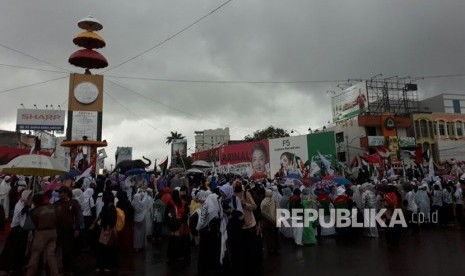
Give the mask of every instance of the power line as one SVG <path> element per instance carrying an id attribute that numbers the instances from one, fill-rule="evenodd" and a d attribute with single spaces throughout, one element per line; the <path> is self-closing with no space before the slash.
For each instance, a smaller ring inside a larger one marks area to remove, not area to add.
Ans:
<path id="1" fill-rule="evenodd" d="M 37 85 L 43 84 L 49 82 L 50 82 L 61 79 L 65 78 L 68 76 L 64 76 L 60 77 L 43 81 L 26 85 L 21 86 L 13 88 L 2 90 L 0 90 L 0 93 L 5 93 L 11 91 L 20 89 L 30 87 Z"/>
<path id="2" fill-rule="evenodd" d="M 228 0 L 216 8 L 211 11 L 207 14 L 198 19 L 186 27 L 177 32 L 164 40 L 144 51 L 125 61 L 120 63 L 113 67 L 108 69 L 109 70 L 104 71 L 104 73 L 115 69 L 133 60 L 150 51 L 164 44 L 175 37 L 179 35 L 190 28 L 209 16 L 213 14 L 220 9 L 225 6 L 233 0 Z"/>
<path id="3" fill-rule="evenodd" d="M 114 97 L 112 95 L 105 91 L 104 93 L 114 100 L 117 103 L 124 108 L 124 109 L 132 114 L 138 118 L 142 118 L 142 117 L 131 110 L 125 106 Z M 146 120 L 142 120 L 143 122 L 153 129 L 159 132 L 164 135 L 165 135 L 169 136 L 165 132 L 159 129 L 152 125 L 148 122 Z"/>
<path id="4" fill-rule="evenodd" d="M 114 81 L 110 80 L 107 80 L 111 83 L 130 92 L 140 96 L 153 102 L 157 103 L 166 107 L 193 117 L 218 125 L 223 126 L 223 124 L 210 120 L 204 118 L 200 116 L 190 113 L 178 108 L 169 105 L 159 101 L 153 99 L 145 95 L 135 91 L 129 88 Z M 251 130 L 234 127 L 230 127 L 232 128 L 244 131 L 251 132 Z"/>
<path id="5" fill-rule="evenodd" d="M 6 64 L 0 63 L 0 66 L 9 67 L 25 69 L 35 70 L 40 71 L 50 72 L 59 73 L 67 73 L 69 72 L 63 71 L 51 70 L 38 68 L 23 66 L 18 65 Z"/>
<path id="6" fill-rule="evenodd" d="M 58 68 L 67 72 L 71 72 L 68 70 L 63 68 L 48 62 L 42 59 L 38 58 L 26 53 L 16 49 L 12 48 L 1 43 L 0 42 L 0 46 L 1 46 L 12 51 L 16 52 L 31 58 L 38 61 L 42 62 L 48 65 L 53 66 L 53 67 Z"/>
<path id="7" fill-rule="evenodd" d="M 104 75 L 107 77 L 121 79 L 149 80 L 150 81 L 172 82 L 187 83 L 204 83 L 227 84 L 275 84 L 308 83 L 330 83 L 341 82 L 345 82 L 348 80 L 306 80 L 284 81 L 226 81 L 204 80 L 197 80 L 175 79 L 149 78 L 145 77 L 132 77 L 108 75 Z"/>

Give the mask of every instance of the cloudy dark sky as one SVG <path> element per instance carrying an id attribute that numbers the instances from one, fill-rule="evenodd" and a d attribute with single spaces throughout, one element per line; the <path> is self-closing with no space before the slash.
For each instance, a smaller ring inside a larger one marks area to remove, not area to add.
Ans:
<path id="1" fill-rule="evenodd" d="M 295 81 L 345 80 L 351 78 L 368 78 L 381 72 L 384 76 L 427 76 L 465 73 L 465 1 L 397 0 L 318 0 L 268 0 L 232 1 L 216 12 L 162 45 L 119 67 L 114 67 L 161 42 L 221 5 L 225 1 L 189 0 L 162 1 L 158 0 L 124 1 L 120 0 L 80 1 L 43 0 L 39 1 L 21 0 L 12 1 L 0 0 L 0 89 L 0 129 L 15 130 L 16 110 L 22 102 L 26 107 L 52 105 L 67 106 L 69 73 L 83 71 L 67 63 L 69 55 L 78 49 L 71 41 L 80 30 L 76 24 L 78 20 L 91 14 L 105 25 L 100 34 L 107 42 L 107 47 L 101 50 L 110 63 L 109 70 L 93 71 L 105 74 L 104 126 L 102 137 L 111 143 L 107 151 L 112 157 L 116 146 L 133 146 L 135 159 L 143 155 L 160 159 L 170 153 L 164 139 L 172 129 L 186 135 L 193 149 L 194 130 L 230 127 L 231 139 L 240 139 L 256 130 L 271 125 L 289 130 L 295 129 L 304 134 L 309 127 L 315 128 L 323 126 L 331 118 L 330 97 L 326 90 L 340 91 L 337 83 L 291 83 Z M 420 98 L 442 93 L 463 93 L 464 77 L 418 80 Z M 122 77 L 151 78 L 157 79 L 240 82 L 226 83 L 159 81 L 121 78 Z M 66 73 L 31 70 L 4 66 L 11 65 L 62 71 Z M 21 89 L 7 90 L 60 77 L 65 78 Z M 54 65 L 47 64 L 11 50 L 23 52 Z"/>

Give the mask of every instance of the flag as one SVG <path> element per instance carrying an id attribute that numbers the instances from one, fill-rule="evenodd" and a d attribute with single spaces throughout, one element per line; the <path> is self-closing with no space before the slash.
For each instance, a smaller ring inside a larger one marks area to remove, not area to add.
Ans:
<path id="1" fill-rule="evenodd" d="M 382 147 L 380 148 L 376 148 L 376 150 L 380 157 L 385 158 L 385 159 L 389 157 L 391 153 L 390 153 L 386 147 Z"/>
<path id="2" fill-rule="evenodd" d="M 310 175 L 312 176 L 319 172 L 321 169 L 318 165 L 313 159 L 313 158 L 312 156 L 310 167 Z"/>
<path id="3" fill-rule="evenodd" d="M 89 167 L 85 169 L 82 173 L 76 176 L 75 181 L 78 181 L 79 179 L 89 177 L 91 172 L 92 172 L 93 165 L 90 165 Z"/>
<path id="4" fill-rule="evenodd" d="M 415 151 L 415 163 L 418 164 L 422 164 L 423 162 L 422 150 L 421 147 L 417 147 L 417 149 Z"/>
<path id="5" fill-rule="evenodd" d="M 34 153 L 35 148 L 35 144 L 33 144 L 31 148 L 29 155 L 30 153 L 30 155 Z"/>
<path id="6" fill-rule="evenodd" d="M 423 152 L 422 156 L 424 160 L 429 161 L 430 159 L 430 154 L 429 147 L 427 150 Z"/>
<path id="7" fill-rule="evenodd" d="M 432 181 L 435 175 L 434 168 L 433 158 L 430 158 L 429 161 L 428 176 L 429 176 Z"/>
<path id="8" fill-rule="evenodd" d="M 74 161 L 74 166 L 77 167 L 78 167 L 79 161 L 83 159 L 84 158 L 83 151 L 82 147 L 78 149 L 78 153 Z"/>
<path id="9" fill-rule="evenodd" d="M 331 169 L 331 163 L 318 151 L 317 151 L 322 162 L 325 168 L 325 169 L 329 175 L 334 175 L 334 171 L 335 170 Z"/>
<path id="10" fill-rule="evenodd" d="M 354 156 L 354 157 L 351 163 L 350 164 L 350 168 L 359 167 L 360 167 L 360 166 L 359 162 L 360 163 L 358 159 L 358 156 Z"/>
<path id="11" fill-rule="evenodd" d="M 297 156 L 295 156 L 295 161 L 297 166 L 296 167 L 301 170 L 305 169 L 304 168 L 304 164 L 301 158 Z"/>
<path id="12" fill-rule="evenodd" d="M 161 162 L 160 163 L 158 166 L 160 167 L 161 171 L 161 176 L 165 176 L 168 165 L 168 156 L 166 156 L 166 158 Z"/>

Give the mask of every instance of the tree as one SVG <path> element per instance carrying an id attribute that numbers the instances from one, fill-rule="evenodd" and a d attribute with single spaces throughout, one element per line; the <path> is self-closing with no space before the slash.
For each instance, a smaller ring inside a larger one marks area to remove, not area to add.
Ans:
<path id="1" fill-rule="evenodd" d="M 243 138 L 247 141 L 253 141 L 265 139 L 271 139 L 284 137 L 288 137 L 290 136 L 287 130 L 282 129 L 280 128 L 276 128 L 272 126 L 270 126 L 267 128 L 262 130 L 258 130 L 253 133 L 253 135 L 248 135 Z"/>
<path id="2" fill-rule="evenodd" d="M 166 144 L 171 144 L 173 140 L 182 139 L 186 138 L 184 137 L 186 136 L 182 136 L 182 134 L 177 132 L 178 131 L 173 132 L 172 130 L 171 132 L 171 136 L 166 137 Z"/>

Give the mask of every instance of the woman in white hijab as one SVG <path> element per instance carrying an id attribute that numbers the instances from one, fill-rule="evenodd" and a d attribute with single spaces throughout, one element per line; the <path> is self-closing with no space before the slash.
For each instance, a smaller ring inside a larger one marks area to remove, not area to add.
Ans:
<path id="1" fill-rule="evenodd" d="M 0 270 L 5 271 L 12 271 L 17 272 L 19 276 L 26 263 L 25 253 L 26 251 L 29 232 L 22 228 L 25 226 L 26 220 L 31 208 L 32 202 L 32 190 L 24 190 L 21 195 L 21 198 L 15 206 L 13 218 L 11 224 L 11 230 L 6 242 L 3 250 L 0 256 Z"/>
<path id="2" fill-rule="evenodd" d="M 140 251 L 146 247 L 146 214 L 149 210 L 149 207 L 153 204 L 146 192 L 142 190 L 135 194 L 133 199 L 132 204 L 134 208 L 134 247 L 136 251 Z"/>
<path id="3" fill-rule="evenodd" d="M 5 215 L 5 219 L 8 219 L 9 217 L 9 210 L 10 206 L 9 201 L 10 203 L 9 197 L 9 193 L 11 189 L 11 177 L 9 176 L 5 176 L 0 185 L 0 205 L 2 205 L 4 209 Z"/>
<path id="4" fill-rule="evenodd" d="M 197 228 L 199 232 L 200 241 L 199 242 L 198 275 L 206 275 L 213 271 L 216 273 L 220 266 L 218 255 L 219 256 L 221 249 L 221 243 L 220 228 L 222 217 L 222 210 L 220 202 L 220 197 L 215 193 L 208 195 L 208 196 L 205 202 L 200 209 L 202 210 L 198 221 Z"/>
<path id="5" fill-rule="evenodd" d="M 365 209 L 373 209 L 377 210 L 379 209 L 379 205 L 375 193 L 372 191 L 373 187 L 371 183 L 364 183 L 361 187 L 360 189 L 362 201 L 362 208 Z M 379 237 L 378 232 L 376 225 L 371 225 L 372 222 L 371 222 L 369 218 L 364 218 L 364 224 L 365 226 L 364 231 L 364 235 L 370 237 Z M 367 225 L 371 226 L 373 227 L 367 227 Z"/>

